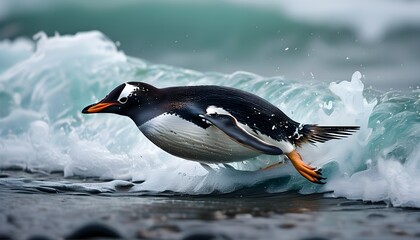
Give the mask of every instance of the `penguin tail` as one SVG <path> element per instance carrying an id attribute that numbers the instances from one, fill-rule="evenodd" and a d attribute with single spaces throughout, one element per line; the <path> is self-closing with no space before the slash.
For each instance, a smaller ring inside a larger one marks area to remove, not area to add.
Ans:
<path id="1" fill-rule="evenodd" d="M 302 129 L 299 132 L 298 136 L 294 139 L 297 146 L 301 146 L 301 144 L 309 142 L 309 143 L 314 144 L 318 142 L 323 143 L 327 141 L 335 139 L 339 139 L 347 137 L 355 132 L 361 128 L 358 126 L 321 126 L 315 125 L 309 124 L 311 125 L 303 125 Z"/>

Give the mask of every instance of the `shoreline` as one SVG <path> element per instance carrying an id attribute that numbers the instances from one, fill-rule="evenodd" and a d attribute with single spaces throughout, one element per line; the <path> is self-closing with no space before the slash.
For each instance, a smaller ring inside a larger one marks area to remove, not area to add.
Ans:
<path id="1" fill-rule="evenodd" d="M 397 238 L 412 239 L 420 237 L 420 210 L 396 208 L 390 207 L 382 203 L 367 203 L 339 198 L 326 198 L 321 194 L 304 195 L 296 193 L 283 193 L 262 197 L 238 197 L 202 196 L 198 197 L 184 196 L 161 197 L 151 196 L 135 196 L 112 194 L 104 195 L 80 193 L 20 193 L 12 189 L 2 189 L 0 193 L 0 213 L 0 235 L 12 239 L 26 239 L 36 236 L 41 236 L 48 239 L 66 238 L 81 231 L 86 234 L 86 228 L 94 231 L 96 235 L 110 231 L 123 238 L 156 239 L 187 239 L 192 236 L 214 236 L 218 239 L 276 239 L 279 235 L 289 239 L 307 239 L 316 237 L 320 239 L 391 239 Z"/>

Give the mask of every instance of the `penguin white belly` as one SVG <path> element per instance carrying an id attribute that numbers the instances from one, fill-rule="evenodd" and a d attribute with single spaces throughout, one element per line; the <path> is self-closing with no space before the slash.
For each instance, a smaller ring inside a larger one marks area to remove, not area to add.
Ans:
<path id="1" fill-rule="evenodd" d="M 171 154 L 186 159 L 206 163 L 224 163 L 240 161 L 260 155 L 262 153 L 244 146 L 233 140 L 223 132 L 214 126 L 204 129 L 194 124 L 175 115 L 167 114 L 163 114 L 150 120 L 139 127 L 145 136 L 156 145 L 165 151 Z"/>

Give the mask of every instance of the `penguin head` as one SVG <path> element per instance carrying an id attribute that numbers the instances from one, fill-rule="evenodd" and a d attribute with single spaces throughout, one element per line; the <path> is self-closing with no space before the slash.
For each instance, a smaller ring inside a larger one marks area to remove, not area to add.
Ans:
<path id="1" fill-rule="evenodd" d="M 100 113 L 113 113 L 121 115 L 130 116 L 133 111 L 140 111 L 144 108 L 151 104 L 152 102 L 157 100 L 158 89 L 151 85 L 145 83 L 139 82 L 128 82 L 120 85 L 110 92 L 104 99 L 99 102 L 85 107 L 81 112 L 85 114 Z"/>

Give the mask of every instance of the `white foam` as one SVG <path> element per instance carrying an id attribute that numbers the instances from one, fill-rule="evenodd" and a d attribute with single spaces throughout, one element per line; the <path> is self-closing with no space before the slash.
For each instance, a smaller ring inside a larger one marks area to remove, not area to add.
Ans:
<path id="1" fill-rule="evenodd" d="M 351 176 L 336 178 L 326 188 L 334 191 L 333 196 L 338 197 L 345 197 L 351 199 L 362 199 L 366 201 L 385 201 L 395 206 L 420 208 L 420 180 L 418 177 L 420 167 L 417 160 L 420 159 L 420 152 L 418 149 L 408 157 L 408 161 L 404 165 L 395 159 L 379 159 L 375 165 L 368 169 L 356 173 Z"/>
<path id="2" fill-rule="evenodd" d="M 29 57 L 33 53 L 33 49 L 34 45 L 29 39 L 23 38 L 19 38 L 13 41 L 5 40 L 0 42 L 0 73 L 5 70 L 25 59 Z"/>
<path id="3" fill-rule="evenodd" d="M 387 122 L 391 117 L 382 118 L 380 114 L 393 109 L 381 104 L 375 111 L 376 101 L 368 102 L 363 94 L 364 88 L 360 73 L 356 72 L 350 81 L 330 84 L 329 89 L 323 83 L 308 85 L 287 81 L 282 78 L 265 79 L 259 76 L 242 72 L 226 75 L 213 73 L 206 74 L 159 65 L 147 65 L 141 60 L 128 58 L 116 48 L 112 42 L 98 32 L 88 32 L 70 36 L 60 36 L 48 37 L 44 34 L 38 35 L 35 52 L 0 75 L 0 93 L 11 101 L 1 104 L 12 107 L 0 114 L 0 168 L 19 166 L 23 168 L 48 172 L 63 171 L 65 176 L 99 177 L 105 179 L 146 181 L 137 185 L 130 191 L 161 191 L 170 190 L 193 194 L 218 192 L 228 192 L 275 178 L 284 179 L 266 186 L 269 193 L 297 189 L 304 193 L 324 191 L 334 191 L 335 196 L 375 201 L 386 201 L 396 206 L 420 207 L 419 194 L 419 150 L 408 152 L 403 160 L 392 157 L 395 151 L 401 149 L 401 145 L 418 144 L 415 132 L 419 123 L 412 120 L 402 125 L 398 122 L 390 128 Z M 252 92 L 267 99 L 295 120 L 306 123 L 317 123 L 321 125 L 358 125 L 362 129 L 348 138 L 311 146 L 305 146 L 300 150 L 303 160 L 314 166 L 323 166 L 325 174 L 329 178 L 324 188 L 308 182 L 296 172 L 290 163 L 267 171 L 251 171 L 283 159 L 275 156 L 261 156 L 249 161 L 231 165 L 244 171 L 212 165 L 215 171 L 205 169 L 196 163 L 177 158 L 162 151 L 142 136 L 133 122 L 127 118 L 111 114 L 81 115 L 80 111 L 85 106 L 103 98 L 108 92 L 121 83 L 134 80 L 142 80 L 158 86 L 205 84 L 228 85 Z M 393 144 L 377 137 L 398 127 L 403 127 L 411 132 Z M 408 109 L 400 114 L 401 122 L 408 121 L 411 113 Z M 380 122 L 379 127 L 368 123 L 373 113 Z"/>

